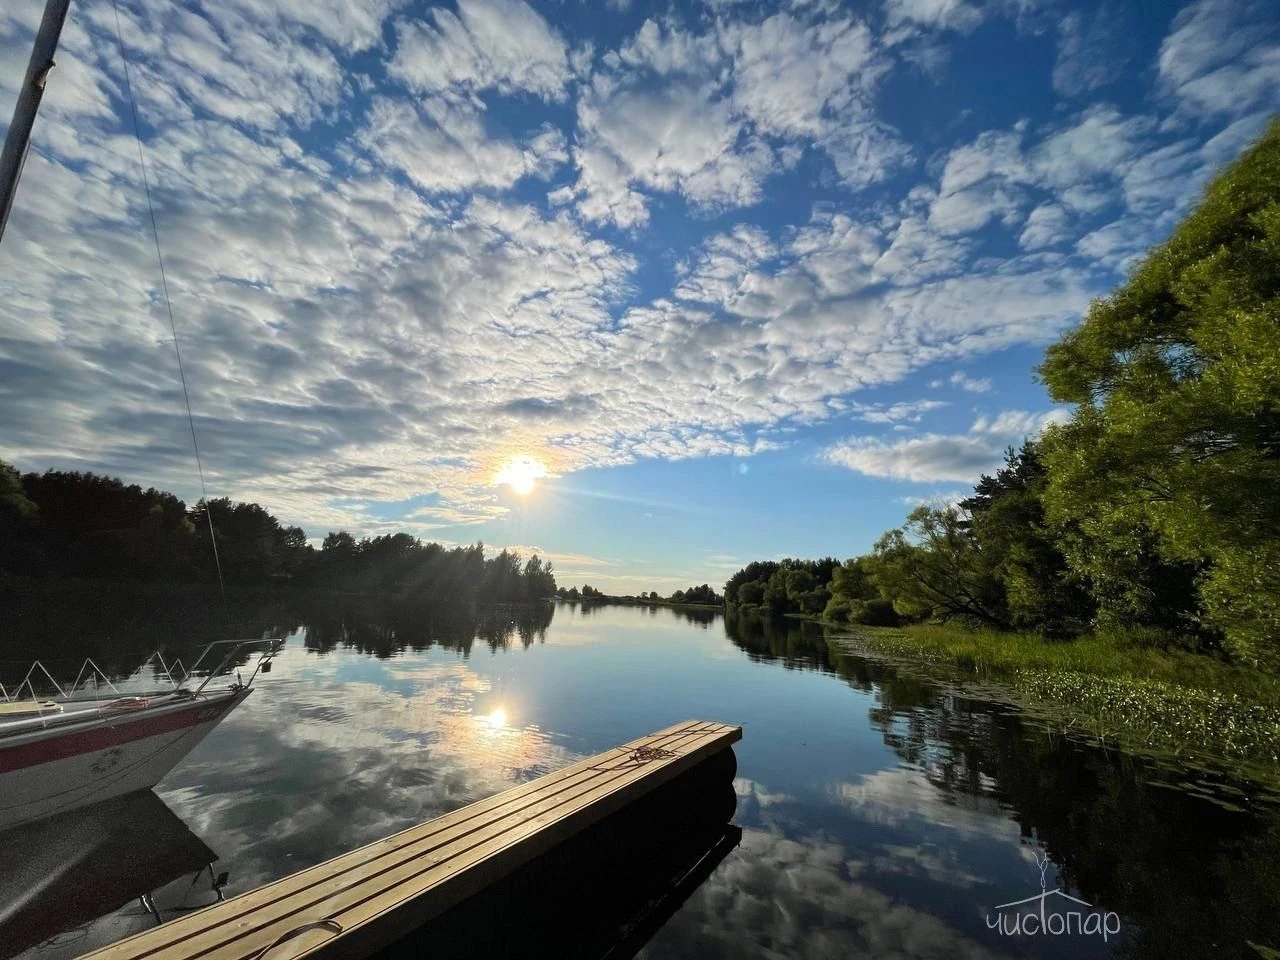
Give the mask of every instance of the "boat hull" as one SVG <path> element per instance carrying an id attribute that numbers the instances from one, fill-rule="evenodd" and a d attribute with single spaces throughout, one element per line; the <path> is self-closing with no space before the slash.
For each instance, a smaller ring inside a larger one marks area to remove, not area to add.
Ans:
<path id="1" fill-rule="evenodd" d="M 250 694 L 250 687 L 198 698 L 172 707 L 125 714 L 71 729 L 42 731 L 18 743 L 0 744 L 0 830 L 155 786 L 233 709 Z"/>

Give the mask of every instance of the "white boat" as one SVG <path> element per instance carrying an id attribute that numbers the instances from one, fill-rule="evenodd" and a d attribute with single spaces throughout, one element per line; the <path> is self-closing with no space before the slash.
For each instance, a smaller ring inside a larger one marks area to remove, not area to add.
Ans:
<path id="1" fill-rule="evenodd" d="M 262 645 L 265 641 L 229 641 L 236 645 L 194 690 L 171 681 L 170 689 L 125 696 L 88 660 L 81 672 L 92 666 L 95 687 L 89 695 L 74 689 L 63 691 L 41 665 L 35 663 L 13 696 L 0 692 L 0 830 L 154 786 L 250 694 L 252 681 L 279 649 L 274 641 L 260 656 L 248 683 L 238 680 L 222 688 L 208 686 L 246 645 Z M 38 670 L 59 692 L 55 698 L 36 697 L 34 679 Z M 194 667 L 185 679 L 190 681 L 197 675 Z M 20 697 L 25 688 L 31 696 Z"/>

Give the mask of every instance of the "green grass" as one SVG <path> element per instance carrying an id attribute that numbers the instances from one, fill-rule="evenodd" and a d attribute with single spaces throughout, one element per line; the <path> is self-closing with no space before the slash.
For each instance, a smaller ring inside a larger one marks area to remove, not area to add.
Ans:
<path id="1" fill-rule="evenodd" d="M 1047 641 L 1038 636 L 932 625 L 917 625 L 901 628 L 848 627 L 848 643 L 856 648 L 913 661 L 938 665 L 979 682 L 996 683 L 1012 700 L 1063 731 L 1077 731 L 1132 750 L 1222 766 L 1272 784 L 1280 784 L 1280 677 L 1195 654 L 1161 649 L 1123 637 L 1087 636 L 1065 641 Z"/>
<path id="2" fill-rule="evenodd" d="M 993 676 L 1028 669 L 1073 672 L 1099 677 L 1156 681 L 1221 693 L 1232 692 L 1252 701 L 1280 706 L 1280 677 L 1249 667 L 1229 664 L 1206 655 L 1163 649 L 1133 641 L 1123 636 L 1111 637 L 1088 635 L 1069 640 L 1049 641 L 1036 635 L 923 624 L 897 628 L 853 627 L 853 631 L 882 647 L 895 646 L 927 657 L 944 659 L 966 670 Z"/>

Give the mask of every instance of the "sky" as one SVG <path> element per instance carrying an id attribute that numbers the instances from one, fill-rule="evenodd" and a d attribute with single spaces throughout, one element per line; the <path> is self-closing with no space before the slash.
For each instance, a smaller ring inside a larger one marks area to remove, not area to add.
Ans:
<path id="1" fill-rule="evenodd" d="M 859 555 L 919 502 L 947 502 L 1001 462 L 1003 449 L 1070 415 L 1034 378 L 1041 353 L 1177 224 L 1213 173 L 1240 153 L 1280 106 L 1280 5 L 1246 0 L 1074 3 L 1057 0 L 875 0 L 869 3 L 460 0 L 443 5 L 387 0 L 119 0 L 120 25 L 209 496 L 255 501 L 317 540 L 333 529 L 536 550 L 554 563 L 560 581 L 625 593 L 720 583 L 750 559 Z M 112 3 L 73 3 L 0 256 L 0 457 L 25 470 L 89 469 L 174 491 L 193 504 L 201 495 L 140 169 Z M 9 118 L 43 2 L 11 0 L 0 11 L 0 117 Z"/>

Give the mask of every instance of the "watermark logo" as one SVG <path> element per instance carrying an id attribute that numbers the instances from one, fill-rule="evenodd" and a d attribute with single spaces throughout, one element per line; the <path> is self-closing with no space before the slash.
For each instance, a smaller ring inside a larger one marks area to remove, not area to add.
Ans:
<path id="1" fill-rule="evenodd" d="M 996 930 L 1001 936 L 1029 936 L 1100 935 L 1104 942 L 1120 931 L 1120 918 L 1115 912 L 1095 910 L 1092 905 L 1057 888 L 1050 890 L 1046 889 L 1046 872 L 1050 861 L 1047 855 L 1035 859 L 1040 869 L 1041 891 L 1037 895 L 995 906 L 995 917 L 989 914 L 985 917 L 988 929 Z"/>

